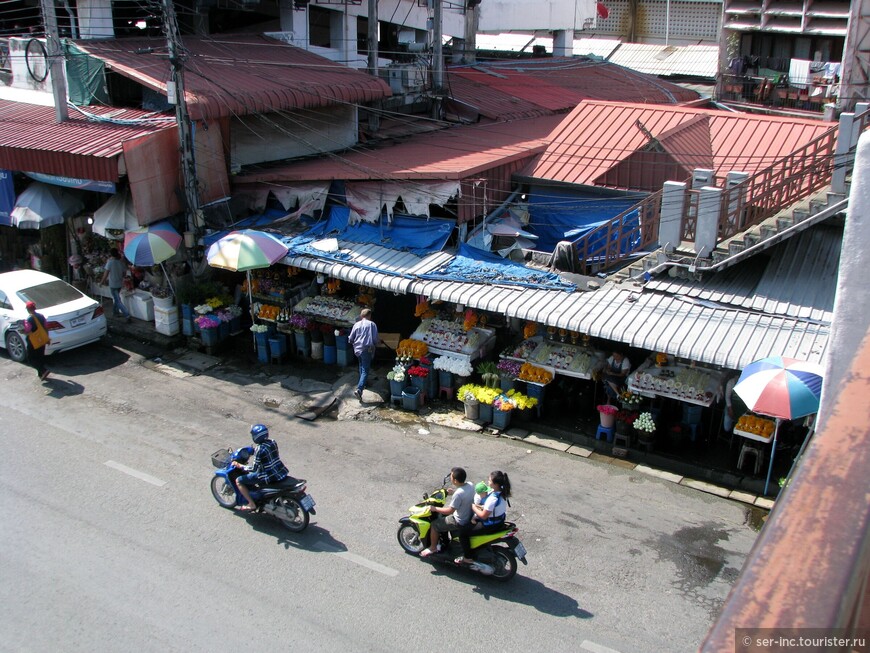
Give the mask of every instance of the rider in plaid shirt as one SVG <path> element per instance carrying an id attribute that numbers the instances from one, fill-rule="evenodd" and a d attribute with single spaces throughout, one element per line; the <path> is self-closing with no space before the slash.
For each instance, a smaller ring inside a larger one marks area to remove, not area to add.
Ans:
<path id="1" fill-rule="evenodd" d="M 248 473 L 238 477 L 237 484 L 239 491 L 245 499 L 248 505 L 239 506 L 240 510 L 247 511 L 256 509 L 251 498 L 248 488 L 257 485 L 267 485 L 279 482 L 288 476 L 288 471 L 280 459 L 277 443 L 269 438 L 267 427 L 261 424 L 256 424 L 251 429 L 251 437 L 257 446 L 253 465 L 244 466 L 236 461 L 232 462 L 234 467 L 245 469 Z"/>

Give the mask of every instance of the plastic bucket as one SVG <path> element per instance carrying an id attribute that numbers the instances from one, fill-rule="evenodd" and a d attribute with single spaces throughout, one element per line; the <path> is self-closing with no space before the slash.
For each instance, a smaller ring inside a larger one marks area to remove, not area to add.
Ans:
<path id="1" fill-rule="evenodd" d="M 391 396 L 396 397 L 400 397 L 404 389 L 404 381 L 400 381 L 390 380 L 390 388 Z"/>
<path id="2" fill-rule="evenodd" d="M 403 409 L 411 411 L 417 411 L 419 407 L 419 400 L 420 392 L 419 388 L 413 387 L 406 387 L 402 392 Z"/>
<path id="3" fill-rule="evenodd" d="M 219 330 L 216 328 L 208 328 L 204 329 L 201 329 L 200 334 L 202 341 L 205 346 L 214 346 L 218 344 L 219 340 Z"/>
<path id="4" fill-rule="evenodd" d="M 479 419 L 487 423 L 491 423 L 493 420 L 493 406 L 490 404 L 479 404 Z"/>
<path id="5" fill-rule="evenodd" d="M 323 342 L 311 342 L 311 358 L 315 360 L 323 360 Z"/>
<path id="6" fill-rule="evenodd" d="M 335 345 L 323 345 L 323 359 L 325 364 L 329 364 L 334 365 L 337 360 L 337 351 Z"/>
<path id="7" fill-rule="evenodd" d="M 599 411 L 600 421 L 601 426 L 608 428 L 614 428 L 616 419 L 615 414 L 610 414 L 604 413 Z"/>
<path id="8" fill-rule="evenodd" d="M 466 419 L 473 420 L 479 419 L 480 415 L 480 405 L 478 401 L 471 402 L 464 402 L 464 407 L 465 415 Z"/>
<path id="9" fill-rule="evenodd" d="M 352 352 L 348 349 L 340 349 L 340 347 L 337 351 L 337 364 L 342 367 L 350 365 L 352 357 Z"/>
<path id="10" fill-rule="evenodd" d="M 499 429 L 506 429 L 510 423 L 512 411 L 506 411 L 493 409 L 492 426 Z"/>

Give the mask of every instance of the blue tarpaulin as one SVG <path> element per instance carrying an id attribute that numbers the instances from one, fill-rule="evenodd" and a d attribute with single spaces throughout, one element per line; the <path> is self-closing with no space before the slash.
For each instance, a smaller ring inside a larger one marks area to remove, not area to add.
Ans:
<path id="1" fill-rule="evenodd" d="M 12 222 L 11 213 L 15 205 L 16 198 L 14 190 L 13 179 L 13 173 L 8 170 L 4 170 L 0 169 L 0 225 L 11 226 Z"/>
<path id="2" fill-rule="evenodd" d="M 353 225 L 348 225 L 349 211 L 348 207 L 331 207 L 329 214 L 329 218 L 316 224 L 307 232 L 294 238 L 284 240 L 290 249 L 287 256 L 305 255 L 324 256 L 324 252 L 308 246 L 312 241 L 333 237 L 343 241 L 362 244 L 373 244 L 394 250 L 405 251 L 421 256 L 440 251 L 445 245 L 455 226 L 454 220 L 434 219 L 423 219 L 406 216 L 394 215 L 391 223 L 368 223 L 364 222 Z"/>
<path id="3" fill-rule="evenodd" d="M 496 254 L 475 248 L 464 243 L 460 244 L 456 257 L 441 268 L 419 277 L 427 279 L 515 285 L 543 289 L 553 289 L 571 291 L 576 289 L 576 285 L 561 278 L 558 274 L 531 269 L 521 264 L 503 258 Z"/>
<path id="4" fill-rule="evenodd" d="M 606 197 L 599 195 L 580 193 L 563 189 L 545 188 L 532 188 L 529 198 L 529 209 L 530 219 L 528 229 L 539 236 L 534 248 L 539 251 L 552 252 L 560 241 L 576 242 L 601 225 L 638 203 L 642 199 L 635 195 L 628 197 Z M 637 211 L 623 219 L 624 229 L 637 224 Z"/>

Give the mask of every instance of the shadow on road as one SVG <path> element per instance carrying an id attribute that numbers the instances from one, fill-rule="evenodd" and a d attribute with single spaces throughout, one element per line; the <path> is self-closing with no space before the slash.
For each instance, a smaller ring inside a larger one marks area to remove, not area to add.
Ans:
<path id="1" fill-rule="evenodd" d="M 432 574 L 448 575 L 455 580 L 474 586 L 472 591 L 487 600 L 496 599 L 530 606 L 541 612 L 558 617 L 572 617 L 582 619 L 592 619 L 594 614 L 581 608 L 575 598 L 549 588 L 538 581 L 518 574 L 509 582 L 504 583 L 483 577 L 474 572 L 442 565 L 437 565 Z"/>
<path id="2" fill-rule="evenodd" d="M 65 379 L 60 379 L 49 377 L 43 384 L 51 390 L 46 392 L 46 396 L 57 399 L 61 399 L 65 397 L 80 395 L 84 392 L 84 386 L 74 381 Z"/>
<path id="3" fill-rule="evenodd" d="M 292 533 L 275 519 L 267 515 L 259 514 L 252 515 L 244 512 L 234 511 L 239 517 L 246 518 L 253 529 L 261 533 L 274 536 L 279 544 L 283 545 L 285 549 L 295 548 L 313 552 L 333 553 L 347 551 L 347 546 L 333 538 L 329 531 L 311 523 L 306 530 L 300 533 Z"/>

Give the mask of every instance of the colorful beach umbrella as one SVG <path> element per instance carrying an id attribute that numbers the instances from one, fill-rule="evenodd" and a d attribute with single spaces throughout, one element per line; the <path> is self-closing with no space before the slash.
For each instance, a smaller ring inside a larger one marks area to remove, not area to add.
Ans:
<path id="1" fill-rule="evenodd" d="M 743 400 L 751 411 L 783 419 L 792 419 L 805 416 L 818 411 L 823 375 L 823 369 L 817 364 L 777 356 L 758 360 L 746 366 L 740 376 L 734 390 Z"/>
<path id="2" fill-rule="evenodd" d="M 777 418 L 774 431 L 768 472 L 764 488 L 766 495 L 772 471 L 779 427 L 783 419 L 793 419 L 816 413 L 819 407 L 823 377 L 822 367 L 816 364 L 788 358 L 773 356 L 746 365 L 733 389 L 741 397 L 750 411 Z"/>
<path id="3" fill-rule="evenodd" d="M 268 267 L 285 256 L 289 248 L 277 238 L 267 233 L 256 230 L 246 229 L 231 232 L 213 243 L 208 249 L 206 255 L 209 265 L 234 271 L 243 271 Z"/>
<path id="4" fill-rule="evenodd" d="M 245 271 L 247 275 L 247 284 L 252 321 L 256 321 L 253 311 L 250 270 L 268 267 L 285 256 L 289 248 L 277 238 L 267 233 L 250 229 L 245 229 L 231 232 L 210 245 L 205 256 L 210 266 L 236 271 Z M 254 341 L 256 345 L 256 335 Z"/>
<path id="5" fill-rule="evenodd" d="M 127 232 L 124 239 L 124 256 L 135 265 L 145 267 L 159 264 L 175 255 L 182 239 L 180 235 L 168 222 L 164 221 Z"/>

